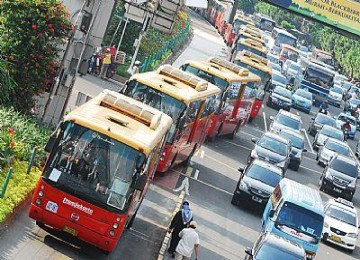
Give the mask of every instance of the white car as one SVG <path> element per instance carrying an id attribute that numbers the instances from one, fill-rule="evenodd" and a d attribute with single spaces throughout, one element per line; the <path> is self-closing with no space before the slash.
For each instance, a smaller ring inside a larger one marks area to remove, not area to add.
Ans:
<path id="1" fill-rule="evenodd" d="M 325 167 L 329 162 L 333 156 L 337 153 L 350 157 L 352 157 L 351 149 L 348 144 L 342 141 L 332 138 L 328 138 L 323 146 L 321 146 L 319 150 L 317 155 L 316 160 L 318 160 L 318 164 Z"/>
<path id="2" fill-rule="evenodd" d="M 341 87 L 336 85 L 336 86 L 333 87 L 329 89 L 328 99 L 330 104 L 332 104 L 336 106 L 340 107 L 343 97 L 344 91 Z"/>
<path id="3" fill-rule="evenodd" d="M 279 64 L 271 63 L 272 72 L 275 73 L 281 73 L 281 66 Z"/>
<path id="4" fill-rule="evenodd" d="M 271 124 L 269 130 L 273 132 L 278 133 L 283 129 L 289 129 L 297 132 L 300 133 L 301 131 L 302 124 L 301 117 L 297 115 L 291 113 L 282 109 L 280 109 L 278 113 L 275 117 L 271 116 L 270 115 Z"/>
<path id="5" fill-rule="evenodd" d="M 325 204 L 324 210 L 325 214 L 322 236 L 323 241 L 328 241 L 339 246 L 347 249 L 353 251 L 356 246 L 358 237 L 359 219 L 358 221 L 357 211 L 354 207 L 352 202 L 340 198 L 334 199 L 333 198 L 328 200 Z"/>
<path id="6" fill-rule="evenodd" d="M 287 71 L 285 71 L 285 75 L 288 80 L 292 79 L 290 78 L 295 78 L 297 74 L 302 72 L 300 65 L 297 63 L 291 63 L 288 67 Z"/>
<path id="7" fill-rule="evenodd" d="M 345 140 L 344 136 L 343 131 L 334 127 L 327 125 L 323 125 L 320 131 L 316 132 L 318 133 L 316 134 L 312 144 L 314 150 L 319 150 L 320 147 L 324 145 L 325 141 L 330 137 L 330 138 L 334 138 L 338 140 L 343 141 Z"/>

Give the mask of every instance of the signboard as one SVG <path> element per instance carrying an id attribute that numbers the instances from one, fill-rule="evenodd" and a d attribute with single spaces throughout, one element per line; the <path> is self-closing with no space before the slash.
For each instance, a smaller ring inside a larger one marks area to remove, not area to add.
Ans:
<path id="1" fill-rule="evenodd" d="M 355 1 L 349 0 L 265 0 L 265 1 L 280 7 L 287 9 L 291 11 L 331 26 L 351 34 L 358 36 L 360 36 L 360 3 Z"/>
<path id="2" fill-rule="evenodd" d="M 133 5 L 126 3 L 125 6 L 126 11 L 124 15 L 127 18 L 131 20 L 136 22 L 143 23 L 146 15 L 146 9 Z"/>
<path id="3" fill-rule="evenodd" d="M 208 0 L 185 0 L 185 5 L 191 7 L 202 8 L 206 9 L 208 6 Z"/>
<path id="4" fill-rule="evenodd" d="M 116 59 L 115 60 L 120 64 L 124 64 L 125 62 L 126 53 L 122 51 L 118 51 L 116 55 Z"/>
<path id="5" fill-rule="evenodd" d="M 170 15 L 166 15 L 165 13 L 156 12 L 158 13 L 154 14 L 152 22 L 152 27 L 162 32 L 170 34 L 173 28 L 175 20 L 175 17 Z"/>

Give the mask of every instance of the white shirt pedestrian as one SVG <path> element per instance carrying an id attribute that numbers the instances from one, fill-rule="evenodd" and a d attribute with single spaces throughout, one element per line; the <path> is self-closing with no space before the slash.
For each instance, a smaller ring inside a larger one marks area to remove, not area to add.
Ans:
<path id="1" fill-rule="evenodd" d="M 200 241 L 199 240 L 199 236 L 195 230 L 197 225 L 196 221 L 191 221 L 189 227 L 190 228 L 185 228 L 178 234 L 181 239 L 178 244 L 175 251 L 176 251 L 176 259 L 179 260 L 190 259 L 193 251 L 195 248 L 196 259 L 198 259 L 199 251 L 198 253 Z"/>

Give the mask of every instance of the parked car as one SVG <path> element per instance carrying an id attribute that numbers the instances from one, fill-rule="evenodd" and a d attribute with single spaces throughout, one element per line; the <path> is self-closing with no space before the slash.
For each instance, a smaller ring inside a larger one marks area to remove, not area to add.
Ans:
<path id="1" fill-rule="evenodd" d="M 250 139 L 256 144 L 254 148 L 251 152 L 248 158 L 248 165 L 255 159 L 260 159 L 271 163 L 281 168 L 284 174 L 288 167 L 290 160 L 291 145 L 289 140 L 277 134 L 270 132 L 265 132 L 259 139 L 255 138 Z"/>
<path id="2" fill-rule="evenodd" d="M 273 71 L 273 73 L 271 79 L 271 83 L 269 91 L 270 90 L 274 89 L 277 86 L 281 86 L 285 88 L 286 86 L 287 81 L 285 77 L 286 76 L 283 76 L 280 72 L 278 73 Z"/>
<path id="3" fill-rule="evenodd" d="M 280 181 L 283 175 L 282 169 L 268 162 L 256 159 L 245 168 L 240 168 L 239 170 L 241 174 L 232 198 L 231 203 L 234 205 L 238 205 L 243 204 L 240 202 L 252 202 L 263 207 L 265 207 L 266 204 L 275 187 Z"/>
<path id="4" fill-rule="evenodd" d="M 246 248 L 245 251 L 246 255 L 244 260 L 280 260 L 285 259 L 298 260 L 302 260 L 306 259 L 306 254 L 304 249 L 297 244 L 277 235 L 270 233 L 264 233 L 262 232 L 257 240 L 254 244 L 252 248 Z"/>
<path id="5" fill-rule="evenodd" d="M 332 127 L 336 127 L 336 120 L 331 117 L 327 115 L 321 114 L 323 113 L 318 113 L 316 117 L 312 117 L 308 130 L 309 134 L 313 136 L 315 136 L 320 129 L 321 129 L 323 125 L 327 125 Z"/>
<path id="6" fill-rule="evenodd" d="M 329 138 L 333 138 L 342 141 L 346 140 L 345 139 L 343 132 L 343 131 L 337 128 L 326 125 L 323 125 L 323 126 L 320 131 L 316 132 L 318 133 L 316 134 L 312 144 L 314 150 L 319 150 L 320 147 L 324 145 L 325 141 Z"/>
<path id="7" fill-rule="evenodd" d="M 284 137 L 289 139 L 291 146 L 290 162 L 289 167 L 290 168 L 296 171 L 299 169 L 302 160 L 303 154 L 303 153 L 308 151 L 305 148 L 305 143 L 304 136 L 301 134 L 292 130 L 286 129 L 282 129 L 279 134 Z"/>
<path id="8" fill-rule="evenodd" d="M 313 98 L 312 93 L 303 89 L 297 89 L 293 95 L 292 96 L 292 107 L 296 108 L 305 112 L 309 114 L 311 110 L 313 101 Z"/>
<path id="9" fill-rule="evenodd" d="M 291 78 L 295 78 L 297 74 L 302 72 L 300 65 L 297 63 L 293 62 L 288 66 L 286 71 L 284 71 L 284 73 L 287 79 L 290 80 Z"/>
<path id="10" fill-rule="evenodd" d="M 357 121 L 355 117 L 347 114 L 345 113 L 341 113 L 336 117 L 335 115 L 334 118 L 336 121 L 336 125 L 338 129 L 342 129 L 343 124 L 347 122 L 347 121 L 350 123 L 351 129 L 348 133 L 348 138 L 353 139 L 355 138 L 355 136 L 357 128 Z"/>
<path id="11" fill-rule="evenodd" d="M 302 123 L 301 118 L 300 116 L 281 109 L 279 111 L 275 117 L 271 116 L 270 115 L 270 120 L 272 121 L 270 125 L 269 130 L 273 132 L 278 133 L 283 129 L 289 129 L 300 133 L 302 127 Z"/>
<path id="12" fill-rule="evenodd" d="M 320 178 L 320 190 L 332 192 L 341 197 L 351 201 L 356 190 L 357 179 L 358 175 L 358 168 L 357 164 L 353 159 L 343 155 L 337 154 L 331 159 L 328 166 L 325 169 Z"/>
<path id="13" fill-rule="evenodd" d="M 352 156 L 351 149 L 347 143 L 338 140 L 333 138 L 328 138 L 324 144 L 319 150 L 316 159 L 318 162 L 318 164 L 325 167 L 336 153 L 342 154 L 342 155 L 350 157 Z"/>
<path id="14" fill-rule="evenodd" d="M 270 94 L 266 103 L 268 107 L 271 107 L 277 109 L 284 109 L 288 111 L 290 111 L 291 106 L 292 102 L 291 97 L 292 99 L 292 92 L 289 90 L 285 88 L 280 86 L 276 86 L 273 90 L 270 91 Z"/>
<path id="15" fill-rule="evenodd" d="M 340 87 L 339 86 L 335 86 L 329 89 L 328 99 L 329 103 L 335 106 L 340 107 L 343 99 L 344 90 Z"/>
<path id="16" fill-rule="evenodd" d="M 324 210 L 325 214 L 323 231 L 322 234 L 322 240 L 327 241 L 334 244 L 349 250 L 352 252 L 356 248 L 359 231 L 359 221 L 357 211 L 352 202 L 345 200 L 341 198 L 333 199 L 333 198 L 328 200 L 325 204 Z"/>

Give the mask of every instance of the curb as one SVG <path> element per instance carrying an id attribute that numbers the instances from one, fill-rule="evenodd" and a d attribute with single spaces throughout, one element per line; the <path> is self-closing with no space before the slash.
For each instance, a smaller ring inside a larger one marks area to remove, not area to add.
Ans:
<path id="1" fill-rule="evenodd" d="M 158 256 L 157 260 L 163 260 L 166 253 L 166 250 L 168 246 L 168 244 L 170 240 L 171 234 L 170 235 L 167 231 L 166 234 L 166 235 L 162 243 Z M 185 195 L 185 191 L 181 191 L 179 197 L 178 195 L 178 200 L 175 208 L 172 214 L 172 218 L 173 218 L 175 214 L 179 211 L 184 200 Z"/>

